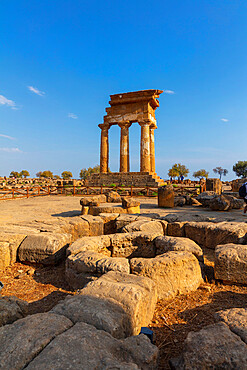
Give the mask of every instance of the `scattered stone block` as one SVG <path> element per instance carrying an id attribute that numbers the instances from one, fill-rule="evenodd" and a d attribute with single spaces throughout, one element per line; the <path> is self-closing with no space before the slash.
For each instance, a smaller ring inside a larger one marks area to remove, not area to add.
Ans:
<path id="1" fill-rule="evenodd" d="M 25 318 L 16 321 L 10 325 L 6 325 L 0 328 L 0 346 L 1 350 L 0 363 L 0 368 L 5 369 L 23 369 L 49 344 L 51 340 L 61 333 L 69 329 L 73 324 L 69 319 L 63 316 L 50 313 L 41 313 L 39 314 L 31 315 Z"/>
<path id="2" fill-rule="evenodd" d="M 136 221 L 138 219 L 138 215 L 136 215 L 120 214 L 118 218 L 116 220 L 116 232 L 120 232 L 122 228 L 132 222 Z"/>
<path id="3" fill-rule="evenodd" d="M 102 219 L 104 223 L 104 233 L 105 235 L 110 234 L 112 234 L 116 232 L 116 219 L 118 218 L 119 214 L 120 213 L 100 213 L 99 215 Z"/>
<path id="4" fill-rule="evenodd" d="M 184 251 L 192 253 L 195 257 L 202 261 L 203 259 L 203 252 L 201 248 L 192 240 L 188 238 L 180 237 L 160 236 L 155 239 L 156 255 L 160 255 L 170 251 Z"/>
<path id="5" fill-rule="evenodd" d="M 6 267 L 10 265 L 11 258 L 10 257 L 10 252 L 9 243 L 5 242 L 0 242 L 0 271 L 3 271 Z"/>
<path id="6" fill-rule="evenodd" d="M 88 284 L 85 288 L 81 290 L 81 294 L 107 299 L 112 299 L 121 304 L 125 311 L 128 315 L 130 320 L 133 334 L 139 334 L 141 327 L 149 324 L 153 316 L 154 311 L 157 299 L 157 295 L 155 283 L 150 279 L 146 277 L 111 271 L 103 275 L 97 280 Z"/>
<path id="7" fill-rule="evenodd" d="M 72 255 L 78 254 L 80 252 L 93 251 L 98 253 L 102 253 L 108 256 L 111 256 L 111 251 L 112 250 L 108 249 L 111 245 L 111 236 L 105 235 L 100 235 L 102 236 L 87 237 L 83 237 L 77 240 L 69 246 L 66 252 L 67 256 Z"/>
<path id="8" fill-rule="evenodd" d="M 219 195 L 222 193 L 222 182 L 217 178 L 207 178 L 206 181 L 206 191 L 212 191 Z"/>
<path id="9" fill-rule="evenodd" d="M 218 279 L 234 283 L 238 283 L 247 284 L 247 245 L 231 244 L 226 244 L 224 245 L 218 245 L 215 250 L 215 275 L 216 279 Z"/>
<path id="10" fill-rule="evenodd" d="M 98 206 L 90 206 L 89 208 L 89 212 L 88 212 L 90 215 L 97 216 L 101 214 L 102 213 L 110 213 L 108 214 L 114 213 L 112 214 L 118 213 L 118 214 L 122 213 L 126 213 L 126 210 L 121 207 L 122 206 L 117 205 L 113 206 L 108 204 L 104 205 Z"/>
<path id="11" fill-rule="evenodd" d="M 90 236 L 94 236 L 103 235 L 104 233 L 104 223 L 100 216 L 84 215 L 86 216 L 81 216 L 82 219 L 88 222 L 89 228 L 89 234 Z"/>
<path id="12" fill-rule="evenodd" d="M 230 200 L 229 200 L 223 195 L 213 197 L 210 201 L 209 204 L 210 209 L 214 211 L 227 211 L 231 209 L 231 204 Z"/>
<path id="13" fill-rule="evenodd" d="M 185 226 L 186 222 L 172 222 L 167 224 L 167 234 L 168 236 L 179 237 L 184 237 L 185 235 L 185 229 L 184 224 Z"/>
<path id="14" fill-rule="evenodd" d="M 51 368 L 55 370 L 62 369 L 68 369 L 72 367 L 75 369 L 83 368 L 84 370 L 101 369 L 124 369 L 128 370 L 135 369 L 153 369 L 157 367 L 158 348 L 152 344 L 146 336 L 142 335 L 119 340 L 102 330 L 98 330 L 94 327 L 85 323 L 79 322 L 71 328 L 57 337 L 47 345 L 27 367 L 28 370 Z"/>
<path id="15" fill-rule="evenodd" d="M 162 186 L 158 188 L 158 207 L 169 208 L 173 208 L 174 206 L 174 193 L 173 186 L 171 185 L 165 185 L 167 186 Z"/>
<path id="16" fill-rule="evenodd" d="M 80 204 L 83 206 L 89 206 L 102 203 L 105 203 L 107 200 L 106 196 L 104 194 L 100 194 L 102 195 L 88 196 L 82 197 L 80 200 Z"/>
<path id="17" fill-rule="evenodd" d="M 9 244 L 10 260 L 10 265 L 16 262 L 17 258 L 17 251 L 19 247 L 22 242 L 26 237 L 26 235 L 24 234 L 15 234 L 3 232 L 0 232 L 0 245 L 2 241 L 3 242 L 7 242 Z M 1 252 L 0 254 L 1 256 Z"/>
<path id="18" fill-rule="evenodd" d="M 149 277 L 151 279 L 156 283 L 159 299 L 169 299 L 174 297 L 178 294 L 184 294 L 197 289 L 202 282 L 202 278 L 200 266 L 198 260 L 192 253 L 171 251 L 153 258 L 132 258 L 130 261 L 131 273 L 137 275 Z"/>
<path id="19" fill-rule="evenodd" d="M 185 341 L 185 349 L 180 357 L 171 361 L 171 368 L 176 370 L 187 369 L 239 369 L 244 370 L 247 366 L 247 349 L 246 344 L 223 323 L 218 323 L 213 325 L 210 325 L 197 332 L 190 332 Z"/>
<path id="20" fill-rule="evenodd" d="M 182 196 L 177 196 L 179 197 L 174 197 L 174 207 L 183 207 L 186 203 L 186 198 Z"/>
<path id="21" fill-rule="evenodd" d="M 111 191 L 106 194 L 108 204 L 109 203 L 120 203 L 122 202 L 121 197 L 118 193 L 114 191 Z"/>
<path id="22" fill-rule="evenodd" d="M 71 239 L 71 235 L 67 234 L 43 233 L 39 233 L 41 234 L 27 236 L 20 246 L 18 250 L 18 256 L 20 261 L 24 262 L 41 263 L 47 265 L 53 265 L 65 258 L 66 253 L 66 249 L 69 244 Z"/>
<path id="23" fill-rule="evenodd" d="M 96 329 L 103 330 L 109 333 L 114 337 L 119 339 L 128 337 L 132 335 L 133 331 L 130 319 L 123 307 L 116 301 L 109 298 L 107 299 L 84 295 L 76 295 L 74 296 L 68 296 L 51 310 L 51 312 L 65 316 L 71 320 L 74 324 L 78 322 L 84 322 L 88 324 L 93 325 Z"/>
<path id="24" fill-rule="evenodd" d="M 196 197 L 196 200 L 204 207 L 209 207 L 210 202 L 217 194 L 213 191 L 206 191 L 204 192 L 203 192 Z"/>
<path id="25" fill-rule="evenodd" d="M 231 331 L 236 334 L 247 344 L 247 309 L 245 308 L 233 308 L 229 309 L 223 310 L 217 312 L 215 315 L 215 319 L 218 321 L 222 321 L 226 324 L 227 324 Z"/>
<path id="26" fill-rule="evenodd" d="M 7 324 L 10 324 L 19 319 L 24 317 L 27 313 L 28 303 L 13 296 L 9 296 L 3 297 L 0 296 L 0 327 Z"/>
<path id="27" fill-rule="evenodd" d="M 133 232 L 138 231 L 153 233 L 158 233 L 162 235 L 164 232 L 162 223 L 159 221 L 151 221 L 141 220 L 137 220 L 125 226 L 122 230 L 122 232 L 129 233 Z"/>

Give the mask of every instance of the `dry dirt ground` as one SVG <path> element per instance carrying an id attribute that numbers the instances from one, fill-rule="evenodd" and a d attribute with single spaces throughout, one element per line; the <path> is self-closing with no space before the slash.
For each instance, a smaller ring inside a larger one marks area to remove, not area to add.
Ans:
<path id="1" fill-rule="evenodd" d="M 158 301 L 150 328 L 155 332 L 155 344 L 160 348 L 160 369 L 169 369 L 169 359 L 178 356 L 182 350 L 184 341 L 190 331 L 199 331 L 202 327 L 214 323 L 214 313 L 222 309 L 234 307 L 247 307 L 247 286 L 225 285 L 210 279 L 210 283 L 204 283 L 198 290 L 187 295 L 181 295 L 170 301 Z M 40 265 L 29 265 L 17 263 L 13 266 L 9 267 L 0 275 L 0 279 L 4 284 L 1 296 L 13 295 L 29 302 L 29 314 L 48 311 L 60 300 L 69 294 L 74 294 L 64 280 L 64 263 L 54 267 L 44 267 Z M 49 197 L 35 198 L 0 202 L 0 224 L 15 223 L 37 219 L 41 220 L 58 216 L 66 217 L 80 214 L 79 197 L 67 197 L 51 196 Z M 223 220 L 234 220 L 240 222 L 246 222 L 247 220 L 241 211 L 236 211 L 217 213 L 191 207 L 173 209 L 172 211 L 158 209 L 156 199 L 142 199 L 142 213 L 161 213 L 165 215 L 169 213 L 190 213 L 203 214 Z M 213 265 L 213 251 L 206 250 L 206 262 L 210 269 Z"/>

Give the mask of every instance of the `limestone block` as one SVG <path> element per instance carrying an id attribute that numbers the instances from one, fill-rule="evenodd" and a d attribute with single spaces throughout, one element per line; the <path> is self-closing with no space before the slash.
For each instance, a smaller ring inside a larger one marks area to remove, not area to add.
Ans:
<path id="1" fill-rule="evenodd" d="M 77 239 L 82 237 L 91 235 L 90 225 L 89 224 L 87 220 L 85 220 L 81 217 L 72 217 L 67 220 L 66 218 L 66 223 L 62 226 L 60 228 L 60 232 L 65 233 L 67 233 L 71 235 L 71 241 L 77 240 Z"/>
<path id="2" fill-rule="evenodd" d="M 111 235 L 112 257 L 125 257 L 125 258 L 142 256 L 147 258 L 155 256 L 155 250 L 154 239 L 158 236 L 164 234 L 156 233 L 133 232 L 129 233 L 115 234 Z"/>
<path id="3" fill-rule="evenodd" d="M 176 370 L 187 369 L 239 369 L 244 370 L 247 366 L 247 349 L 246 344 L 223 323 L 218 323 L 216 324 L 207 326 L 198 332 L 190 332 L 186 338 L 184 351 L 180 357 L 171 361 L 171 367 Z"/>
<path id="4" fill-rule="evenodd" d="M 86 216 L 81 216 L 82 219 L 87 221 L 89 225 L 89 234 L 90 236 L 94 236 L 103 235 L 104 231 L 104 225 L 103 221 L 99 216 L 85 215 Z"/>
<path id="5" fill-rule="evenodd" d="M 201 203 L 202 206 L 205 207 L 209 207 L 210 202 L 216 195 L 217 194 L 213 191 L 207 191 L 203 192 L 196 197 L 196 200 Z"/>
<path id="6" fill-rule="evenodd" d="M 154 258 L 132 258 L 130 261 L 131 273 L 138 275 L 149 277 L 151 279 L 156 283 L 159 299 L 170 299 L 179 294 L 184 294 L 197 289 L 202 282 L 202 278 L 200 266 L 198 260 L 193 254 L 186 252 L 181 252 L 171 251 Z"/>
<path id="7" fill-rule="evenodd" d="M 104 223 L 104 234 L 112 234 L 116 232 L 116 219 L 118 218 L 119 214 L 120 213 L 100 213 L 99 215 L 102 219 Z"/>
<path id="8" fill-rule="evenodd" d="M 215 193 L 220 195 L 222 192 L 222 182 L 217 178 L 207 178 L 206 181 L 206 191 L 211 191 L 215 192 Z"/>
<path id="9" fill-rule="evenodd" d="M 232 332 L 236 334 L 247 344 L 247 309 L 245 308 L 233 308 L 229 309 L 223 310 L 216 312 L 214 316 L 217 321 L 223 321 L 229 327 Z"/>
<path id="10" fill-rule="evenodd" d="M 71 237 L 69 234 L 42 233 L 41 233 L 40 234 L 27 236 L 25 240 L 22 243 L 18 250 L 18 256 L 21 262 L 27 261 L 30 262 L 48 264 L 56 264 L 64 258 L 66 253 L 66 249 L 70 243 Z"/>
<path id="11" fill-rule="evenodd" d="M 168 236 L 179 237 L 184 237 L 185 235 L 185 230 L 184 225 L 187 223 L 185 222 L 172 222 L 167 224 L 167 234 Z"/>
<path id="12" fill-rule="evenodd" d="M 6 325 L 0 328 L 0 346 L 1 350 L 0 363 L 0 368 L 5 369 L 23 369 L 42 351 L 45 346 L 47 346 L 52 339 L 72 326 L 72 322 L 67 318 L 63 316 L 50 313 L 41 313 L 39 314 L 31 315 L 25 318 L 15 321 L 12 325 Z"/>
<path id="13" fill-rule="evenodd" d="M 215 275 L 216 279 L 224 280 L 227 281 L 237 283 L 247 284 L 247 245 L 233 244 L 227 244 L 223 245 L 216 246 L 215 253 Z"/>
<path id="14" fill-rule="evenodd" d="M 200 260 L 203 260 L 203 252 L 201 248 L 192 240 L 188 238 L 180 237 L 160 236 L 155 239 L 156 255 L 160 255 L 165 253 L 169 251 L 184 251 L 192 253 L 192 254 Z"/>
<path id="15" fill-rule="evenodd" d="M 100 330 L 103 330 L 109 333 L 114 337 L 119 339 L 131 336 L 133 331 L 129 317 L 121 305 L 116 301 L 109 298 L 107 299 L 84 295 L 67 296 L 64 300 L 59 302 L 50 312 L 51 312 L 65 316 L 71 320 L 74 324 L 78 322 L 84 322 L 91 325 Z"/>
<path id="16" fill-rule="evenodd" d="M 8 296 L 4 297 L 0 297 L 0 327 L 7 324 L 10 324 L 19 319 L 24 317 L 27 313 L 28 303 L 13 296 Z"/>
<path id="17" fill-rule="evenodd" d="M 100 194 L 102 195 L 88 196 L 82 197 L 80 200 L 80 204 L 83 206 L 89 206 L 96 203 L 105 203 L 107 199 L 105 195 L 104 194 Z"/>
<path id="18" fill-rule="evenodd" d="M 0 271 L 3 271 L 6 267 L 10 265 L 11 258 L 10 257 L 10 252 L 9 243 L 5 242 L 0 242 Z"/>
<path id="19" fill-rule="evenodd" d="M 123 197 L 121 198 L 122 200 L 122 207 L 125 209 L 133 208 L 138 207 L 140 206 L 140 202 L 137 200 L 133 198 L 129 197 Z"/>
<path id="20" fill-rule="evenodd" d="M 137 220 L 125 226 L 122 230 L 122 232 L 129 233 L 137 231 L 147 232 L 154 233 L 159 233 L 162 235 L 164 232 L 162 224 L 160 221 L 151 221 L 141 220 Z"/>
<path id="21" fill-rule="evenodd" d="M 77 240 L 69 246 L 66 252 L 67 256 L 72 255 L 80 253 L 78 252 L 93 251 L 98 253 L 102 253 L 108 256 L 111 256 L 110 245 L 111 247 L 111 240 L 110 236 L 106 235 L 105 235 L 100 236 L 88 237 L 83 237 Z"/>
<path id="22" fill-rule="evenodd" d="M 126 213 L 126 209 L 125 211 L 121 206 L 117 205 L 113 206 L 108 204 L 107 205 L 95 206 L 90 206 L 89 209 L 88 213 L 93 216 L 97 216 L 101 214 L 102 213 L 122 213 Z"/>
<path id="23" fill-rule="evenodd" d="M 231 204 L 230 200 L 229 200 L 223 195 L 213 197 L 210 201 L 209 204 L 210 209 L 214 211 L 227 211 L 231 209 Z"/>
<path id="24" fill-rule="evenodd" d="M 122 214 L 116 219 L 116 231 L 118 232 L 125 226 L 132 222 L 136 221 L 138 217 L 138 215 L 134 215 Z"/>
<path id="25" fill-rule="evenodd" d="M 116 191 L 111 191 L 106 194 L 108 204 L 109 203 L 120 203 L 122 202 L 121 197 Z"/>
<path id="26" fill-rule="evenodd" d="M 140 214 L 140 205 L 136 205 L 138 206 L 127 207 L 126 210 L 126 212 L 129 214 Z"/>
<path id="27" fill-rule="evenodd" d="M 152 319 L 157 299 L 156 287 L 154 282 L 146 277 L 111 271 L 103 275 L 97 280 L 88 284 L 85 288 L 81 290 L 81 294 L 107 299 L 112 299 L 121 304 L 128 316 L 131 323 L 132 334 L 139 334 L 140 330 L 142 326 L 147 326 Z"/>
<path id="28" fill-rule="evenodd" d="M 88 215 L 89 210 L 89 206 L 82 206 L 81 215 Z"/>
<path id="29" fill-rule="evenodd" d="M 16 262 L 17 256 L 17 251 L 20 245 L 25 238 L 27 236 L 24 234 L 14 234 L 10 233 L 0 232 L 0 245 L 1 243 L 1 242 L 5 242 L 9 243 L 10 260 L 10 264 L 12 264 Z"/>
<path id="30" fill-rule="evenodd" d="M 182 196 L 176 196 L 178 197 L 174 197 L 174 206 L 177 207 L 183 207 L 186 203 L 186 198 Z"/>
<path id="31" fill-rule="evenodd" d="M 174 206 L 174 193 L 173 186 L 171 185 L 165 185 L 167 186 L 162 186 L 158 188 L 158 207 L 169 208 L 173 208 Z"/>
<path id="32" fill-rule="evenodd" d="M 102 330 L 98 330 L 94 327 L 85 323 L 79 322 L 71 328 L 57 337 L 47 345 L 27 367 L 27 370 L 54 369 L 54 370 L 63 369 L 82 369 L 86 370 L 99 369 L 115 369 L 124 370 L 141 369 L 145 370 L 157 368 L 158 347 L 152 345 L 147 337 L 143 335 L 122 339 L 113 338 L 110 334 Z"/>
<path id="33" fill-rule="evenodd" d="M 207 222 L 189 222 L 185 224 L 185 236 L 195 241 L 198 245 L 207 247 L 213 249 L 218 245 L 231 243 L 242 244 L 246 242 L 247 228 L 247 223 L 229 222 L 221 222 L 217 223 Z"/>
<path id="34" fill-rule="evenodd" d="M 121 258 L 113 257 L 107 257 L 105 258 L 101 258 L 101 259 L 97 261 L 97 273 L 100 274 L 104 274 L 110 271 L 115 271 L 122 272 L 128 274 L 130 273 L 130 267 L 128 259 L 120 257 Z"/>

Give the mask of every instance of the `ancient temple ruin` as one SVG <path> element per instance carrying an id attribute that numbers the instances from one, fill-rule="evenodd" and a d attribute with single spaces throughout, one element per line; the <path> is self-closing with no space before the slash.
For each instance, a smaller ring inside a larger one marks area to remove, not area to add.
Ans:
<path id="1" fill-rule="evenodd" d="M 98 125 L 101 130 L 100 163 L 100 174 L 93 174 L 89 180 L 89 184 L 94 185 L 109 185 L 113 183 L 117 185 L 160 185 L 163 181 L 155 174 L 155 152 L 154 131 L 157 127 L 155 115 L 155 111 L 159 104 L 158 97 L 164 91 L 151 89 L 153 90 L 147 90 L 111 95 L 109 103 L 110 107 L 106 108 L 107 113 L 104 117 L 104 123 Z M 129 139 L 129 130 L 131 125 L 136 122 L 141 126 L 140 155 L 140 172 L 130 172 Z M 120 163 L 119 172 L 113 173 L 109 172 L 109 130 L 113 125 L 117 125 L 121 128 L 120 143 Z"/>

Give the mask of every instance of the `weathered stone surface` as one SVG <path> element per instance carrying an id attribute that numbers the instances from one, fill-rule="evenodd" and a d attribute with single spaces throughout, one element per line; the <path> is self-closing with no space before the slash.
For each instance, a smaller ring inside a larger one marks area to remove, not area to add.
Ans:
<path id="1" fill-rule="evenodd" d="M 116 232 L 116 220 L 119 216 L 119 213 L 100 213 L 99 215 L 102 219 L 104 223 L 104 234 L 112 234 Z"/>
<path id="2" fill-rule="evenodd" d="M 152 319 L 157 299 L 157 295 L 155 283 L 152 280 L 142 276 L 138 276 L 111 271 L 103 275 L 97 280 L 88 284 L 85 288 L 81 290 L 81 294 L 107 299 L 113 299 L 122 305 L 130 320 L 133 334 L 139 334 L 141 326 L 147 326 Z"/>
<path id="3" fill-rule="evenodd" d="M 89 209 L 88 214 L 95 216 L 99 216 L 102 213 L 120 213 L 124 213 L 128 212 L 119 205 L 116 205 L 114 206 L 108 203 L 109 204 L 97 206 L 90 206 Z"/>
<path id="4" fill-rule="evenodd" d="M 247 228 L 247 223 L 229 222 L 221 222 L 217 223 L 207 222 L 189 222 L 185 224 L 185 236 L 195 241 L 198 245 L 207 247 L 213 249 L 218 245 L 231 243 L 242 244 L 246 242 Z"/>
<path id="5" fill-rule="evenodd" d="M 230 200 L 228 200 L 225 196 L 221 195 L 220 195 L 212 198 L 209 203 L 209 207 L 214 211 L 226 211 L 231 209 L 231 204 Z"/>
<path id="6" fill-rule="evenodd" d="M 111 191 L 106 194 L 107 200 L 107 202 L 112 203 L 120 203 L 122 202 L 121 197 L 116 191 Z"/>
<path id="7" fill-rule="evenodd" d="M 224 193 L 224 197 L 229 200 L 231 204 L 231 208 L 234 209 L 241 209 L 243 208 L 245 203 L 243 199 L 239 199 L 231 195 L 225 194 Z"/>
<path id="8" fill-rule="evenodd" d="M 70 242 L 71 238 L 69 234 L 41 233 L 40 234 L 27 236 L 25 240 L 22 243 L 18 250 L 18 256 L 20 261 L 24 261 L 40 263 L 47 264 L 55 264 L 65 257 L 67 247 Z"/>
<path id="9" fill-rule="evenodd" d="M 124 209 L 133 208 L 131 207 L 136 207 L 140 206 L 140 202 L 137 200 L 133 198 L 129 197 L 127 197 L 129 198 L 125 197 L 120 198 L 122 199 L 122 206 Z"/>
<path id="10" fill-rule="evenodd" d="M 172 222 L 167 224 L 167 234 L 168 236 L 179 237 L 184 237 L 185 235 L 185 230 L 184 226 L 186 222 Z"/>
<path id="11" fill-rule="evenodd" d="M 133 335 L 133 331 L 130 319 L 123 307 L 116 301 L 109 298 L 107 299 L 84 295 L 77 295 L 75 296 L 68 296 L 50 311 L 57 314 L 63 315 L 70 319 L 74 324 L 78 322 L 84 322 L 91 325 L 100 330 L 103 330 L 109 333 L 114 337 L 119 339 Z"/>
<path id="12" fill-rule="evenodd" d="M 162 223 L 158 221 L 151 221 L 141 220 L 137 220 L 125 226 L 122 230 L 122 232 L 129 233 L 137 231 L 147 232 L 154 233 L 158 233 L 162 234 L 164 233 Z"/>
<path id="13" fill-rule="evenodd" d="M 130 233 L 114 234 L 111 237 L 112 253 L 112 257 L 127 257 L 125 258 L 142 256 L 147 258 L 155 256 L 155 250 L 154 239 L 161 234 L 159 233 L 153 233 L 135 232 Z"/>
<path id="14" fill-rule="evenodd" d="M 130 272 L 130 268 L 128 259 L 120 257 L 121 258 L 113 257 L 107 257 L 105 258 L 101 258 L 101 259 L 97 261 L 97 273 L 100 274 L 104 274 L 110 271 L 116 271 L 125 273 L 129 274 Z"/>
<path id="15" fill-rule="evenodd" d="M 106 196 L 104 194 L 100 194 L 102 195 L 88 196 L 82 197 L 80 200 L 80 204 L 83 206 L 89 206 L 93 204 L 100 203 L 105 203 L 107 200 Z"/>
<path id="16" fill-rule="evenodd" d="M 213 191 L 206 191 L 204 192 L 203 192 L 196 197 L 196 200 L 200 202 L 201 203 L 203 207 L 209 207 L 209 204 L 212 199 L 216 196 L 216 193 Z"/>
<path id="17" fill-rule="evenodd" d="M 238 336 L 231 332 L 229 328 L 223 323 L 216 323 L 218 324 L 208 326 L 197 332 L 190 332 L 185 341 L 185 347 L 184 351 L 179 359 L 173 360 L 171 362 L 172 368 L 177 370 L 194 369 L 239 369 L 244 370 L 247 366 L 247 349 L 246 345 Z"/>
<path id="18" fill-rule="evenodd" d="M 165 185 L 167 186 L 162 186 L 158 188 L 158 207 L 171 208 L 175 207 L 174 206 L 174 193 L 173 186 L 171 185 Z"/>
<path id="19" fill-rule="evenodd" d="M 222 310 L 220 311 L 215 314 L 215 317 L 217 321 L 222 321 L 229 326 L 230 330 L 234 333 L 237 334 L 247 345 L 247 309 L 245 308 L 230 308 L 232 309 Z"/>
<path id="20" fill-rule="evenodd" d="M 133 258 L 130 260 L 131 272 L 134 274 L 148 277 L 153 280 L 156 284 L 158 292 L 158 299 L 169 299 L 179 294 L 184 294 L 197 289 L 202 281 L 201 269 L 197 259 L 193 254 L 186 252 L 180 252 L 172 251 L 153 258 Z"/>
<path id="21" fill-rule="evenodd" d="M 93 326 L 81 322 L 76 324 L 71 328 L 54 339 L 27 367 L 28 370 L 35 369 L 41 369 L 50 368 L 55 370 L 62 369 L 82 369 L 86 370 L 99 369 L 118 369 L 122 370 L 141 369 L 154 369 L 157 364 L 158 348 L 152 344 L 147 337 L 143 335 L 127 338 L 123 340 L 119 340 L 102 330 L 98 330 Z"/>
<path id="22" fill-rule="evenodd" d="M 11 262 L 10 256 L 10 252 L 9 243 L 5 242 L 0 242 L 0 271 L 3 271 L 6 267 L 10 265 L 10 260 Z"/>
<path id="23" fill-rule="evenodd" d="M 77 240 L 69 246 L 66 253 L 68 255 L 72 255 L 80 253 L 78 252 L 92 251 L 105 254 L 105 255 L 110 256 L 111 256 L 111 251 L 108 249 L 111 245 L 111 241 L 110 236 L 106 235 L 100 235 L 102 236 L 87 237 L 83 237 Z"/>
<path id="24" fill-rule="evenodd" d="M 134 215 L 122 214 L 124 215 L 120 215 L 116 220 L 116 231 L 118 232 L 125 226 L 132 222 L 136 221 L 138 217 L 138 215 Z"/>
<path id="25" fill-rule="evenodd" d="M 134 206 L 126 208 L 126 213 L 131 214 L 140 214 L 140 205 L 136 205 L 138 206 Z"/>
<path id="26" fill-rule="evenodd" d="M 206 190 L 208 191 L 212 191 L 219 195 L 222 193 L 222 182 L 217 178 L 207 178 L 206 181 Z"/>
<path id="27" fill-rule="evenodd" d="M 196 206 L 202 206 L 202 202 L 201 204 L 196 198 L 191 197 L 189 203 L 189 205 Z"/>
<path id="28" fill-rule="evenodd" d="M 0 326 L 13 323 L 15 321 L 26 316 L 27 312 L 28 303 L 15 297 L 10 296 L 2 297 L 0 295 Z"/>
<path id="29" fill-rule="evenodd" d="M 216 279 L 224 280 L 237 283 L 247 284 L 247 245 L 231 244 L 226 244 L 224 245 L 220 245 L 216 247 L 215 252 L 215 275 Z"/>
<path id="30" fill-rule="evenodd" d="M 25 238 L 27 236 L 24 234 L 12 234 L 4 232 L 0 232 L 0 245 L 2 241 L 3 242 L 7 242 L 9 244 L 10 260 L 10 264 L 12 264 L 16 262 L 17 256 L 17 251 L 20 245 Z M 0 254 L 1 256 L 1 252 Z"/>
<path id="31" fill-rule="evenodd" d="M 89 234 L 90 236 L 94 236 L 103 235 L 104 231 L 104 223 L 102 219 L 98 216 L 86 215 L 85 216 L 81 216 L 82 219 L 87 221 L 89 225 Z"/>
<path id="32" fill-rule="evenodd" d="M 1 350 L 0 363 L 0 368 L 13 370 L 18 369 L 22 369 L 29 364 L 52 339 L 72 326 L 72 322 L 67 318 L 63 316 L 50 313 L 42 313 L 29 316 L 23 319 L 18 320 L 10 325 L 6 325 L 0 328 L 0 346 Z"/>
<path id="33" fill-rule="evenodd" d="M 169 251 L 184 251 L 189 252 L 195 255 L 198 259 L 202 260 L 203 258 L 203 252 L 201 248 L 192 240 L 188 238 L 180 237 L 160 236 L 155 239 L 156 255 L 158 255 L 163 254 Z"/>
<path id="34" fill-rule="evenodd" d="M 177 207 L 183 207 L 186 203 L 186 198 L 182 196 L 177 196 L 179 197 L 174 197 L 174 206 Z"/>

